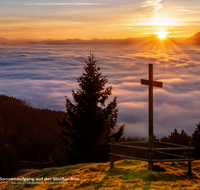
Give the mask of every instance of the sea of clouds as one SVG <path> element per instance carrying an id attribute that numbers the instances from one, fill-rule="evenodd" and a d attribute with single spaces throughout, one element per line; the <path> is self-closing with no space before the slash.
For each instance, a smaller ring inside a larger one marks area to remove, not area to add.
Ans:
<path id="1" fill-rule="evenodd" d="M 0 50 L 0 94 L 4 94 L 24 100 L 28 103 L 37 108 L 45 108 L 63 111 L 65 110 L 65 96 L 67 96 L 73 101 L 71 93 L 72 89 L 76 90 L 78 86 L 76 78 L 82 74 L 83 70 L 84 60 L 92 49 L 95 53 L 102 72 L 109 80 L 107 86 L 113 86 L 113 93 L 108 102 L 112 100 L 116 95 L 119 109 L 118 124 L 125 124 L 125 137 L 133 136 L 147 136 L 148 130 L 148 86 L 139 84 L 141 79 L 148 79 L 148 63 L 154 63 L 154 80 L 158 80 L 163 82 L 163 88 L 154 87 L 154 132 L 157 137 L 168 136 L 176 127 L 179 133 L 183 129 L 190 134 L 195 130 L 196 125 L 200 120 L 200 46 L 179 46 L 157 47 L 153 46 L 91 45 L 40 46 L 38 45 L 29 46 L 25 45 L 1 45 Z"/>

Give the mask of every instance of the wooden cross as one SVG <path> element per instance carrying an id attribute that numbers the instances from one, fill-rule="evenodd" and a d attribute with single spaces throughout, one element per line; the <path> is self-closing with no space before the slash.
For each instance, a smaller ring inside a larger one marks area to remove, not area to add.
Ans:
<path id="1" fill-rule="evenodd" d="M 153 147 L 153 86 L 160 87 L 164 86 L 162 82 L 154 81 L 153 80 L 153 64 L 149 64 L 149 80 L 141 79 L 141 84 L 145 85 L 149 85 L 149 165 L 148 169 L 151 170 L 153 169 L 153 161 L 152 163 L 153 156 L 153 152 L 151 150 Z"/>

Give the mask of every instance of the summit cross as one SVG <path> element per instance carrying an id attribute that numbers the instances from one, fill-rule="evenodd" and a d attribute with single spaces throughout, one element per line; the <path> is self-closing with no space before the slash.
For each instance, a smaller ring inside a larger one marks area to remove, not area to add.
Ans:
<path id="1" fill-rule="evenodd" d="M 148 169 L 151 170 L 153 169 L 153 161 L 152 163 L 153 157 L 153 152 L 151 150 L 153 147 L 153 86 L 157 87 L 161 87 L 162 89 L 163 83 L 158 81 L 153 81 L 153 64 L 149 64 L 149 80 L 141 79 L 141 84 L 145 85 L 149 85 L 149 160 L 150 160 Z"/>

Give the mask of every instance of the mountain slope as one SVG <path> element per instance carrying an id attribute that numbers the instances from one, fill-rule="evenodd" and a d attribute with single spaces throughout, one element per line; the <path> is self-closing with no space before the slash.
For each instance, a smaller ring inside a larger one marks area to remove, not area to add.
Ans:
<path id="1" fill-rule="evenodd" d="M 46 162 L 50 161 L 49 158 L 50 155 L 54 154 L 57 149 L 62 143 L 60 136 L 59 138 L 60 129 L 57 123 L 57 119 L 61 121 L 64 117 L 64 112 L 53 111 L 46 109 L 39 109 L 33 108 L 28 105 L 24 101 L 11 97 L 4 95 L 0 95 L 0 176 L 9 176 L 13 173 L 19 162 L 19 160 L 24 161 L 40 162 L 41 161 Z M 61 158 L 61 155 L 57 156 Z"/>
<path id="2" fill-rule="evenodd" d="M 32 182 L 25 184 L 11 184 L 11 182 L 0 185 L 0 189 L 2 188 L 6 190 L 14 188 L 15 189 L 46 189 L 50 190 L 57 189 L 66 189 L 70 190 L 77 189 L 83 189 L 87 190 L 92 189 L 107 190 L 116 189 L 114 190 L 135 189 L 158 190 L 165 189 L 167 190 L 172 189 L 183 190 L 192 189 L 200 189 L 200 170 L 198 166 L 200 163 L 200 161 L 196 161 L 192 162 L 192 168 L 193 174 L 190 176 L 188 176 L 187 171 L 187 163 L 169 163 L 157 164 L 157 169 L 166 171 L 158 171 L 148 172 L 147 167 L 147 162 L 128 160 L 123 160 L 115 162 L 115 168 L 111 170 L 109 168 L 109 163 L 88 163 L 62 167 L 58 168 L 50 168 L 42 170 L 35 171 L 24 176 L 24 178 L 30 178 L 36 182 L 41 184 L 35 184 Z M 38 181 L 35 180 L 38 178 Z"/>
<path id="3" fill-rule="evenodd" d="M 186 40 L 185 43 L 189 45 L 200 45 L 200 32 L 197 33 L 191 37 Z"/>

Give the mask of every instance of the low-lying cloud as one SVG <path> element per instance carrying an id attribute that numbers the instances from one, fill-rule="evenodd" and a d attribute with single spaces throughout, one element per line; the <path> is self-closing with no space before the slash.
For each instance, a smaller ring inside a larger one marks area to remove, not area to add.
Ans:
<path id="1" fill-rule="evenodd" d="M 99 65 L 103 74 L 106 75 L 109 81 L 107 85 L 112 85 L 113 89 L 112 97 L 107 102 L 111 101 L 114 96 L 117 96 L 119 111 L 118 124 L 126 123 L 125 136 L 147 136 L 148 128 L 148 86 L 139 84 L 141 79 L 148 79 L 148 63 L 154 63 L 154 80 L 158 80 L 163 82 L 163 88 L 154 88 L 154 133 L 159 137 L 170 134 L 176 127 L 179 132 L 183 129 L 189 134 L 193 133 L 197 123 L 200 121 L 200 115 L 199 111 L 200 103 L 200 79 L 199 75 L 200 71 L 200 47 L 196 46 L 180 46 L 175 48 L 163 49 L 154 49 L 143 46 L 87 45 L 49 46 L 8 46 L 0 47 L 0 93 L 22 99 L 29 103 L 34 107 L 41 108 L 48 108 L 54 110 L 65 110 L 65 96 L 68 96 L 73 102 L 71 93 L 72 89 L 76 90 L 78 86 L 76 79 L 83 73 L 84 58 L 86 58 L 91 49 L 96 53 Z"/>

